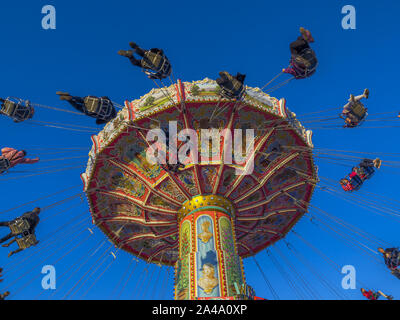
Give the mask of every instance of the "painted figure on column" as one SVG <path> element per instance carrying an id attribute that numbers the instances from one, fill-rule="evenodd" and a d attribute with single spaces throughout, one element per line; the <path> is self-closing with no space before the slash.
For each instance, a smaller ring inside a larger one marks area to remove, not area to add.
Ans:
<path id="1" fill-rule="evenodd" d="M 197 250 L 196 254 L 197 266 L 197 297 L 216 297 L 220 296 L 219 276 L 218 267 L 219 263 L 216 248 L 214 233 L 214 223 L 212 217 L 206 214 L 199 216 L 196 221 L 197 229 Z"/>
<path id="2" fill-rule="evenodd" d="M 209 230 L 210 225 L 211 225 L 209 221 L 206 221 L 201 224 L 201 227 L 203 231 L 204 232 L 200 233 L 198 237 L 205 243 L 207 243 L 213 235 Z"/>
<path id="3" fill-rule="evenodd" d="M 219 282 L 217 278 L 215 276 L 215 268 L 212 264 L 206 263 L 203 266 L 202 271 L 203 275 L 202 276 L 199 280 L 198 282 L 199 286 L 203 289 L 206 294 L 210 294 L 216 286 L 218 286 Z"/>

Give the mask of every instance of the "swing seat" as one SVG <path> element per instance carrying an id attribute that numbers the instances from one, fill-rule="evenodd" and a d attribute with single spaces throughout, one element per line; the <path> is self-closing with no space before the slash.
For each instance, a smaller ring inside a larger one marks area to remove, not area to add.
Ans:
<path id="1" fill-rule="evenodd" d="M 143 57 L 142 62 L 143 72 L 151 79 L 163 79 L 170 76 L 172 69 L 171 65 L 168 59 L 164 54 L 147 51 L 144 58 Z"/>
<path id="2" fill-rule="evenodd" d="M 0 156 L 0 174 L 4 173 L 4 172 L 8 171 L 8 170 L 10 167 L 11 166 L 9 160 L 4 157 Z"/>
<path id="3" fill-rule="evenodd" d="M 108 99 L 91 96 L 88 96 L 84 98 L 84 103 L 86 108 L 89 113 L 94 115 L 97 119 L 104 120 L 109 120 L 112 114 L 113 108 L 114 108 L 112 102 Z"/>
<path id="4" fill-rule="evenodd" d="M 26 249 L 33 246 L 37 244 L 37 240 L 35 234 L 29 234 L 25 235 L 21 238 L 17 238 L 16 240 L 19 248 L 22 249 Z"/>
<path id="5" fill-rule="evenodd" d="M 11 229 L 12 234 L 17 235 L 29 230 L 30 226 L 27 220 L 22 218 L 17 218 L 9 225 L 10 231 Z"/>
<path id="6" fill-rule="evenodd" d="M 357 179 L 351 178 L 350 177 L 348 174 L 344 179 L 347 179 L 352 186 L 353 188 L 354 189 L 349 191 L 349 192 L 356 191 L 360 189 L 363 183 L 363 181 L 359 176 L 360 180 L 359 182 Z"/>
<path id="7" fill-rule="evenodd" d="M 291 57 L 290 64 L 295 73 L 294 77 L 297 79 L 303 79 L 309 77 L 313 74 L 314 74 L 318 65 L 318 61 L 316 57 L 315 52 L 310 48 L 305 48 L 299 55 L 295 57 Z"/>
<path id="8" fill-rule="evenodd" d="M 358 182 L 351 181 L 351 183 L 354 189 L 351 191 L 356 191 L 360 189 L 362 185 L 362 183 L 358 183 Z"/>
<path id="9" fill-rule="evenodd" d="M 1 107 L 0 112 L 5 115 L 10 117 L 11 118 L 16 122 L 21 122 L 26 120 L 32 118 L 34 111 L 33 107 L 30 106 L 29 102 L 24 102 L 23 100 L 18 98 L 8 97 L 4 102 Z"/>
<path id="10" fill-rule="evenodd" d="M 224 85 L 221 86 L 221 90 L 220 94 L 224 97 L 230 99 L 234 99 L 238 100 L 241 99 L 245 92 L 245 88 L 243 84 L 235 79 L 233 81 L 228 84 L 228 86 Z"/>
<path id="11" fill-rule="evenodd" d="M 367 115 L 367 110 L 364 106 L 360 101 L 355 102 L 357 103 L 352 104 L 350 111 L 351 115 L 352 113 L 358 120 L 360 124 L 366 117 Z"/>
<path id="12" fill-rule="evenodd" d="M 363 179 L 363 180 L 367 180 L 371 178 L 374 175 L 375 171 L 373 167 L 363 167 L 361 168 L 360 168 L 363 172 L 365 176 Z"/>

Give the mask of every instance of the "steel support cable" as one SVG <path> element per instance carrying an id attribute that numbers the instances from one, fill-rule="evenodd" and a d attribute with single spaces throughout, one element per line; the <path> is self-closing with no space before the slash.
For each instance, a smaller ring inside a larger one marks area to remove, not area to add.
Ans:
<path id="1" fill-rule="evenodd" d="M 360 229 L 341 219 L 337 217 L 331 215 L 325 211 L 315 206 L 311 205 L 309 206 L 311 206 L 317 210 L 322 214 L 326 216 L 333 221 L 347 229 L 376 244 L 380 246 L 383 244 L 389 244 L 385 241 L 379 238 Z"/>
<path id="2" fill-rule="evenodd" d="M 62 161 L 65 160 L 79 159 L 86 158 L 87 160 L 88 156 L 86 155 L 81 155 L 83 156 L 66 157 L 60 158 L 48 159 L 44 159 L 40 160 L 41 163 L 46 162 Z"/>
<path id="3" fill-rule="evenodd" d="M 320 222 L 321 223 L 332 232 L 345 240 L 349 241 L 350 244 L 359 248 L 373 258 L 376 262 L 380 264 L 381 261 L 364 249 L 367 249 L 373 253 L 377 255 L 376 251 L 370 248 L 366 245 L 348 235 L 346 236 L 335 228 L 331 226 L 327 223 L 321 219 L 320 219 L 315 216 L 313 218 Z"/>
<path id="4" fill-rule="evenodd" d="M 330 111 L 341 110 L 344 108 L 340 107 L 334 107 L 336 108 L 331 108 L 318 111 L 314 112 L 311 112 L 303 114 L 297 115 L 299 117 L 305 116 L 307 115 L 323 113 Z"/>
<path id="5" fill-rule="evenodd" d="M 85 116 L 85 114 L 80 112 L 72 111 L 65 109 L 53 107 L 39 104 L 33 103 L 32 102 L 32 106 L 36 106 L 42 108 L 50 109 L 52 110 L 59 111 L 67 113 L 74 114 L 78 115 Z"/>
<path id="6" fill-rule="evenodd" d="M 385 214 L 391 215 L 395 217 L 399 217 L 400 215 L 400 214 L 392 209 L 390 209 L 383 207 L 377 207 L 375 203 L 367 200 L 365 199 L 360 199 L 356 197 L 358 196 L 351 197 L 347 197 L 341 193 L 340 193 L 325 186 L 322 190 L 333 195 L 337 197 L 339 197 L 346 201 L 357 205 L 368 210 L 376 213 L 382 216 L 386 216 L 381 213 L 387 213 Z M 374 211 L 370 209 L 375 209 L 375 211 Z"/>
<path id="7" fill-rule="evenodd" d="M 297 250 L 294 248 L 292 244 L 286 241 L 285 242 L 286 244 L 289 249 L 297 259 L 307 267 L 310 271 L 327 289 L 331 291 L 332 294 L 337 296 L 340 299 L 344 300 L 348 300 L 348 298 L 343 294 L 336 290 L 335 286 L 330 283 L 327 279 L 314 268 L 313 268 L 312 264 L 308 262 L 306 258 Z"/>
<path id="8" fill-rule="evenodd" d="M 30 273 L 37 267 L 44 263 L 45 261 L 53 256 L 60 251 L 61 251 L 61 249 L 65 247 L 65 245 L 60 248 L 56 248 L 58 249 L 52 253 L 52 254 L 46 257 L 38 263 L 36 264 L 27 271 L 21 275 L 10 284 L 8 286 L 6 289 L 9 289 L 12 285 L 16 284 L 19 280 L 23 278 Z M 83 224 L 86 221 L 82 221 Z M 77 237 L 75 237 L 71 239 L 75 239 Z M 71 242 L 67 242 L 68 245 Z M 76 232 L 74 229 L 74 233 Z"/>
<path id="9" fill-rule="evenodd" d="M 317 248 L 308 241 L 306 240 L 296 232 L 293 230 L 292 229 L 293 234 L 297 237 L 304 243 L 320 256 L 325 261 L 329 263 L 333 268 L 336 271 L 340 274 L 342 275 L 341 269 L 340 265 L 339 265 L 333 261 L 333 260 L 328 257 Z M 364 287 L 368 287 L 359 280 L 357 278 L 356 282 L 360 284 Z"/>
<path id="10" fill-rule="evenodd" d="M 378 203 L 374 202 L 374 200 L 370 198 L 366 199 L 361 196 L 354 193 L 350 194 L 352 195 L 344 194 L 341 192 L 337 191 L 335 188 L 330 185 L 326 183 L 327 184 L 320 187 L 322 191 L 325 191 L 352 203 L 359 204 L 360 207 L 369 208 L 373 208 L 377 210 L 379 213 L 379 211 L 385 213 L 395 216 L 400 216 L 400 212 L 392 208 L 384 206 L 381 205 L 382 200 Z M 368 206 L 364 205 L 366 204 L 370 205 Z"/>
<path id="11" fill-rule="evenodd" d="M 79 247 L 83 244 L 90 238 L 92 234 L 89 234 L 88 237 L 85 238 L 77 244 L 71 249 L 61 257 L 58 259 L 56 263 L 57 263 L 74 251 L 75 249 Z M 36 296 L 34 300 L 36 300 L 46 291 L 42 291 L 39 295 Z"/>
<path id="12" fill-rule="evenodd" d="M 352 225 L 337 217 L 334 217 L 327 212 L 322 209 L 321 209 L 316 206 L 310 204 L 310 206 L 314 208 L 323 213 L 323 214 L 328 216 L 332 218 L 330 219 L 335 219 L 340 221 L 350 227 L 357 230 L 362 233 L 363 233 L 368 236 L 376 239 L 375 242 L 387 243 L 387 242 L 377 237 L 362 230 Z M 324 188 L 320 190 L 324 191 L 328 191 L 330 190 L 325 187 L 321 187 Z M 377 240 L 379 241 L 376 241 Z"/>
<path id="13" fill-rule="evenodd" d="M 89 234 L 89 237 L 84 238 L 84 239 L 76 244 L 73 248 L 68 251 L 64 255 L 57 259 L 57 261 L 52 264 L 55 265 L 81 245 L 88 240 L 90 236 Z M 37 274 L 35 277 L 31 278 L 31 280 L 22 287 L 17 290 L 17 292 L 13 292 L 13 294 L 16 294 L 26 287 L 39 277 L 41 276 L 41 274 Z M 72 240 L 76 238 L 84 232 L 86 230 L 84 229 L 74 237 L 69 242 L 68 244 L 72 242 Z M 41 294 L 39 294 L 39 296 L 44 292 L 43 290 Z"/>
<path id="14" fill-rule="evenodd" d="M 111 293 L 110 298 L 112 298 L 116 292 L 117 288 L 119 287 L 123 280 L 127 275 L 134 260 L 134 258 L 133 256 L 128 265 L 128 266 L 125 271 L 122 275 L 122 276 L 119 281 L 116 285 Z"/>
<path id="15" fill-rule="evenodd" d="M 53 128 L 61 129 L 70 131 L 79 132 L 85 133 L 94 134 L 100 130 L 87 130 L 89 129 L 82 130 L 84 129 L 70 128 L 61 126 L 51 125 L 47 124 L 39 123 L 32 122 L 32 120 L 29 120 L 31 121 L 26 123 L 35 126 L 37 126 Z"/>
<path id="16" fill-rule="evenodd" d="M 119 109 L 124 109 L 125 107 L 125 106 L 120 104 L 116 102 L 111 100 L 112 104 Z"/>
<path id="17" fill-rule="evenodd" d="M 136 260 L 136 262 L 135 266 L 132 270 L 127 280 L 123 285 L 123 286 L 120 291 L 118 295 L 117 299 L 119 299 L 123 292 L 127 284 L 131 278 L 134 273 L 134 272 L 139 264 L 139 260 Z M 140 259 L 140 254 L 141 254 L 144 248 L 142 247 L 141 251 L 140 251 L 138 256 Z"/>
<path id="18" fill-rule="evenodd" d="M 330 216 L 328 215 L 324 215 L 326 216 L 330 219 L 344 228 L 345 228 L 354 233 L 372 242 L 379 246 L 383 245 L 382 244 L 382 242 L 375 240 L 374 237 L 367 233 L 345 222 L 340 220 L 341 219 L 336 220 L 335 217 Z"/>
<path id="19" fill-rule="evenodd" d="M 289 78 L 272 87 L 272 88 L 267 89 L 265 93 L 269 95 L 273 92 L 288 84 L 290 82 L 296 78 L 293 77 L 291 78 Z"/>
<path id="20" fill-rule="evenodd" d="M 275 247 L 275 251 L 276 250 L 278 254 L 294 273 L 298 278 L 303 285 L 306 293 L 307 292 L 308 292 L 312 298 L 319 300 L 319 295 L 317 291 L 310 285 L 307 282 L 304 278 L 302 274 L 298 271 L 296 269 L 294 266 L 283 253 L 279 248 Z"/>
<path id="21" fill-rule="evenodd" d="M 369 192 L 365 190 L 360 190 L 360 194 L 364 195 L 369 198 L 373 197 L 378 199 L 379 201 L 383 201 L 392 204 L 396 203 L 395 204 L 397 207 L 400 203 L 400 201 L 395 199 L 390 198 L 383 195 L 377 195 L 371 192 Z"/>
<path id="22" fill-rule="evenodd" d="M 5 211 L 0 212 L 0 214 L 6 213 L 12 211 L 13 211 L 22 207 L 33 203 L 59 194 L 77 187 L 81 187 L 81 184 L 79 184 L 62 190 L 61 190 L 47 196 L 42 197 L 28 202 L 13 208 L 5 210 Z"/>
<path id="23" fill-rule="evenodd" d="M 37 255 L 45 249 L 49 247 L 58 241 L 59 241 L 60 238 L 55 238 L 52 242 L 48 243 L 47 241 L 45 246 L 41 246 L 34 248 L 34 249 L 30 255 L 23 257 L 21 257 L 15 261 L 11 263 L 4 266 L 4 269 L 10 269 L 14 272 L 24 266 L 23 262 L 27 261 L 30 257 Z M 77 224 L 71 227 L 71 229 L 76 230 L 72 228 L 74 228 L 84 223 L 87 218 L 80 220 Z M 69 231 L 63 233 L 61 237 L 62 238 L 67 237 L 67 235 L 70 235 L 73 231 L 69 230 Z M 82 216 L 83 214 L 76 216 L 72 221 Z M 61 230 L 66 224 L 65 225 L 59 228 L 58 230 Z M 43 239 L 40 243 L 44 243 Z M 52 234 L 56 234 L 57 230 L 56 231 Z"/>
<path id="24" fill-rule="evenodd" d="M 57 170 L 50 171 L 39 173 L 32 174 L 23 176 L 13 177 L 0 179 L 0 181 L 19 180 L 25 178 L 47 174 L 56 173 L 70 170 L 75 169 L 82 168 L 82 165 L 78 165 L 80 166 L 74 166 L 61 169 Z"/>
<path id="25" fill-rule="evenodd" d="M 330 153 L 318 151 L 315 151 L 316 154 L 324 156 L 331 156 L 326 158 L 333 159 L 337 159 L 350 161 L 353 163 L 355 162 L 353 161 L 358 161 L 366 158 L 364 157 L 362 157 L 344 154 L 338 153 Z M 400 164 L 400 161 L 396 161 L 386 160 L 384 162 L 383 160 L 382 166 L 395 167 L 396 167 L 396 165 Z M 333 155 L 336 158 L 332 158 Z"/>
<path id="26" fill-rule="evenodd" d="M 159 270 L 157 275 L 156 280 L 153 287 L 152 293 L 152 297 L 155 297 L 155 290 L 156 290 L 159 279 L 161 272 L 162 268 L 163 267 L 159 266 Z"/>
<path id="27" fill-rule="evenodd" d="M 231 104 L 231 101 L 229 101 L 227 102 L 219 108 L 219 110 L 212 116 L 214 117 L 210 117 L 210 122 L 215 118 L 221 115 L 224 111 L 228 109 L 230 104 Z M 234 104 L 232 108 L 232 110 L 236 110 L 237 105 L 241 103 L 242 101 L 240 98 L 239 100 L 235 100 Z M 215 111 L 219 107 L 219 103 L 218 103 L 214 110 Z M 221 102 L 221 99 L 220 100 Z"/>
<path id="28" fill-rule="evenodd" d="M 109 259 L 109 254 L 111 254 L 112 248 L 112 246 L 110 246 L 106 251 L 104 254 L 103 258 L 100 263 L 96 263 L 97 265 L 95 269 L 94 266 L 95 268 L 94 264 L 91 269 L 93 270 L 85 278 L 82 282 L 81 284 L 70 297 L 72 300 L 85 284 L 96 272 L 99 268 L 103 266 L 103 265 L 107 260 L 108 257 Z M 89 287 L 89 290 L 88 290 L 82 295 L 82 299 L 87 294 L 92 287 Z M 92 283 L 93 286 L 96 283 Z M 115 260 L 113 259 L 111 262 L 112 262 Z"/>
<path id="29" fill-rule="evenodd" d="M 89 149 L 86 147 L 69 147 L 65 148 L 55 147 L 44 147 L 32 146 L 27 150 L 43 150 L 47 151 L 52 150 L 52 151 L 54 150 L 77 151 L 81 151 Z"/>
<path id="30" fill-rule="evenodd" d="M 63 279 L 65 275 L 69 272 L 69 275 L 66 280 L 62 282 L 61 286 L 58 286 L 56 290 L 51 294 L 51 298 L 52 297 L 57 293 L 61 291 L 59 290 L 64 287 L 64 286 L 68 281 L 70 279 L 88 262 L 93 255 L 94 254 L 90 255 L 90 253 L 92 253 L 98 250 L 106 243 L 105 239 L 101 240 L 98 245 L 97 243 L 92 247 L 90 248 L 88 252 L 86 252 L 69 268 L 59 277 L 59 279 Z M 78 268 L 76 268 L 79 262 L 82 262 Z M 83 262 L 82 261 L 83 258 L 85 258 Z M 73 273 L 69 271 L 73 270 Z"/>
<path id="31" fill-rule="evenodd" d="M 58 216 L 61 214 L 68 212 L 73 208 L 75 208 L 83 203 L 82 202 L 81 200 L 79 203 L 74 204 L 63 210 L 57 212 L 57 211 L 53 214 L 48 216 L 44 219 L 41 220 L 41 223 L 43 223 L 48 220 Z"/>
<path id="32" fill-rule="evenodd" d="M 60 168 L 60 165 L 55 165 L 51 166 L 47 166 L 43 167 L 38 166 L 26 168 L 29 170 L 14 170 L 14 169 L 3 174 L 3 176 L 7 175 L 8 176 L 21 173 L 30 173 L 28 174 L 36 173 L 40 173 L 44 172 L 44 170 L 52 169 L 56 168 Z M 75 163 L 74 165 L 81 164 L 79 163 Z M 19 177 L 18 175 L 17 177 Z"/>
<path id="33" fill-rule="evenodd" d="M 111 260 L 107 266 L 102 272 L 96 279 L 89 288 L 84 294 L 83 297 L 85 297 L 91 289 L 100 279 L 106 272 L 111 266 L 113 263 L 115 259 L 114 259 L 112 260 Z"/>
<path id="34" fill-rule="evenodd" d="M 39 123 L 55 125 L 64 125 L 70 127 L 86 129 L 90 129 L 95 131 L 99 131 L 99 128 L 94 127 L 90 127 L 81 125 L 70 124 L 58 123 L 42 121 L 34 120 L 28 120 L 29 124 L 31 122 L 35 123 Z"/>
<path id="35" fill-rule="evenodd" d="M 68 154 L 79 153 L 86 152 L 90 150 L 90 147 L 82 149 L 68 149 L 60 151 L 53 150 L 55 151 L 51 152 L 45 152 L 39 151 L 37 150 L 32 152 L 32 150 L 34 150 L 36 149 L 24 148 L 29 151 L 26 152 L 30 154 L 32 153 L 36 156 L 41 156 L 39 157 L 51 155 Z M 43 150 L 46 151 L 50 151 L 48 150 Z"/>
<path id="36" fill-rule="evenodd" d="M 99 261 L 103 258 L 105 254 L 109 253 L 110 249 L 111 251 L 112 243 L 100 256 L 96 261 L 75 284 L 63 297 L 62 300 L 66 299 L 75 289 L 77 286 L 86 276 L 94 267 L 94 266 L 98 264 Z M 79 289 L 78 290 L 79 292 Z"/>
<path id="37" fill-rule="evenodd" d="M 303 300 L 305 299 L 305 297 L 301 291 L 301 289 L 297 288 L 297 286 L 295 282 L 290 278 L 290 276 L 279 263 L 277 259 L 275 258 L 270 250 L 267 250 L 267 253 L 275 267 L 284 279 L 288 284 L 289 286 L 294 292 L 298 299 Z"/>
<path id="38" fill-rule="evenodd" d="M 160 81 L 160 82 L 163 87 L 164 90 L 166 91 L 169 98 L 172 103 L 175 104 L 175 103 L 172 98 L 170 94 L 168 93 L 168 89 L 164 84 L 161 78 Z M 175 108 L 179 111 L 177 112 L 182 112 L 182 110 L 175 106 Z"/>
<path id="39" fill-rule="evenodd" d="M 161 267 L 162 271 L 164 271 L 162 278 L 161 284 L 162 282 L 161 288 L 164 288 L 166 286 L 167 280 L 167 271 L 165 269 L 168 267 Z M 159 295 L 157 296 L 159 297 L 158 300 L 161 300 L 161 290 L 158 290 Z"/>
<path id="40" fill-rule="evenodd" d="M 383 155 L 388 156 L 390 155 L 395 156 L 400 156 L 400 153 L 390 153 L 374 152 L 356 151 L 347 150 L 337 149 L 318 148 L 317 148 L 312 149 L 314 150 L 327 151 L 335 152 L 348 153 L 364 154 L 371 155 L 375 155 L 379 156 Z M 290 146 L 285 146 L 288 147 L 292 147 Z"/>
<path id="41" fill-rule="evenodd" d="M 180 113 L 181 111 L 175 104 L 175 102 L 169 94 L 167 89 L 166 93 L 165 93 L 163 88 L 161 88 L 161 86 L 157 83 L 155 79 L 152 79 L 153 81 L 160 90 L 164 96 L 165 97 L 172 103 L 176 110 Z M 161 85 L 165 88 L 163 84 Z"/>
<path id="42" fill-rule="evenodd" d="M 276 292 L 267 278 L 265 274 L 259 264 L 254 255 L 252 257 L 263 278 L 275 300 L 280 300 L 279 296 Z"/>
<path id="43" fill-rule="evenodd" d="M 371 256 L 373 258 L 375 259 L 373 260 L 377 260 L 373 262 L 380 266 L 384 265 L 384 263 L 380 261 L 373 256 L 367 252 L 367 254 Z M 362 284 L 362 287 L 363 286 L 365 287 L 366 286 L 364 283 L 363 285 L 362 282 L 358 280 L 355 280 L 359 283 Z M 340 237 L 339 239 L 336 235 L 336 239 L 337 237 L 340 241 Z M 353 246 L 355 245 L 354 243 Z M 361 246 L 360 248 L 362 249 Z"/>
<path id="44" fill-rule="evenodd" d="M 132 292 L 132 296 L 131 294 L 132 300 L 135 294 L 136 294 L 138 287 L 138 286 L 141 282 L 142 278 L 143 278 L 147 276 L 148 272 L 147 267 L 147 262 L 144 268 L 141 272 L 138 278 L 137 279 L 134 289 Z M 143 276 L 144 274 L 144 277 Z"/>
<path id="45" fill-rule="evenodd" d="M 166 283 L 168 283 L 168 281 L 170 273 L 170 269 L 171 268 L 167 267 L 167 272 Z M 162 301 L 165 297 L 166 293 L 166 284 L 163 288 L 162 299 Z"/>
<path id="46" fill-rule="evenodd" d="M 376 254 L 376 252 L 375 251 L 371 249 L 367 246 L 358 241 L 353 238 L 354 240 L 352 241 L 355 241 L 359 243 L 363 246 L 364 246 L 371 251 Z M 318 210 L 324 213 L 330 215 L 323 210 L 311 204 L 308 205 L 310 206 L 317 209 Z M 297 201 L 295 202 L 305 202 L 301 200 L 299 201 L 298 200 L 294 198 Z M 359 230 L 365 234 L 369 234 L 365 232 L 359 229 Z M 353 233 L 357 233 L 355 231 L 350 229 L 350 231 L 355 232 Z M 348 236 L 351 238 L 352 238 L 349 234 Z M 314 217 L 316 218 L 315 215 Z M 371 236 L 373 237 L 372 234 Z M 307 205 L 306 203 L 305 205 Z M 336 223 L 338 223 L 337 221 Z"/>
<path id="47" fill-rule="evenodd" d="M 275 76 L 261 88 L 261 90 L 262 92 L 264 88 L 265 88 L 270 84 L 276 79 L 282 75 L 283 73 L 282 71 L 280 72 Z"/>
<path id="48" fill-rule="evenodd" d="M 399 205 L 397 200 L 386 197 L 385 196 L 372 193 L 365 190 L 359 190 L 356 197 L 363 200 L 366 199 L 378 206 L 379 204 L 384 203 L 385 205 L 384 209 L 385 208 L 393 212 L 397 213 L 400 211 L 396 211 L 396 209 Z M 333 187 L 333 191 L 336 191 Z"/>
<path id="49" fill-rule="evenodd" d="M 298 275 L 296 279 L 296 275 L 293 271 L 292 274 L 293 279 L 290 278 L 290 272 L 288 273 L 285 272 L 287 277 L 288 277 L 293 285 L 299 293 L 301 295 L 301 299 L 303 300 L 307 300 L 307 295 L 308 297 L 309 293 L 302 283 L 298 281 Z M 282 266 L 280 267 L 284 269 Z M 289 265 L 289 269 L 291 269 Z M 274 259 L 278 260 L 277 258 Z M 276 263 L 278 263 L 277 261 Z M 297 280 L 297 284 L 296 282 Z M 272 254 L 272 251 L 271 252 Z"/>
<path id="50" fill-rule="evenodd" d="M 146 296 L 149 286 L 146 286 L 143 292 L 143 295 L 141 296 L 143 299 L 144 300 Z M 155 268 L 154 264 L 152 270 L 152 271 L 150 275 L 149 279 L 152 279 L 154 274 Z"/>
<path id="51" fill-rule="evenodd" d="M 15 261 L 5 265 L 3 269 L 15 269 L 15 266 L 19 265 L 21 267 L 22 263 L 34 255 L 36 255 L 44 249 L 48 247 L 52 244 L 56 242 L 58 239 L 53 239 L 52 243 L 45 242 L 49 240 L 58 233 L 58 231 L 62 230 L 63 229 L 70 224 L 70 223 L 78 218 L 82 217 L 82 216 L 87 213 L 85 212 L 81 214 L 76 216 L 70 220 L 65 224 L 57 229 L 51 233 L 46 235 L 41 241 L 41 244 L 46 243 L 46 246 L 41 246 L 31 249 L 32 253 L 29 255 L 25 257 L 21 257 Z M 85 219 L 82 219 L 78 224 L 82 223 Z"/>

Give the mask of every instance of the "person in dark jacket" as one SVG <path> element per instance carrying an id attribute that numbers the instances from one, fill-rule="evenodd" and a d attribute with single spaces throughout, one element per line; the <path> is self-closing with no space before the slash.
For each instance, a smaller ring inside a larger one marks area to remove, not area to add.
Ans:
<path id="1" fill-rule="evenodd" d="M 311 48 L 309 44 L 314 42 L 314 38 L 312 36 L 310 31 L 306 29 L 302 27 L 300 29 L 300 36 L 294 41 L 290 43 L 291 60 L 290 66 L 281 71 L 292 75 L 298 79 L 302 79 L 312 75 L 315 71 L 317 64 L 317 59 L 314 52 Z"/>
<path id="2" fill-rule="evenodd" d="M 217 83 L 221 88 L 221 95 L 225 97 L 230 99 L 234 98 L 239 100 L 243 95 L 245 90 L 244 87 L 244 81 L 246 77 L 246 75 L 238 72 L 236 76 L 232 76 L 232 75 L 225 71 L 221 71 L 223 72 L 219 72 L 220 78 L 215 79 Z"/>
<path id="3" fill-rule="evenodd" d="M 145 50 L 141 48 L 134 42 L 130 42 L 129 45 L 134 50 L 119 50 L 118 54 L 122 56 L 127 57 L 134 66 L 137 66 L 143 69 L 150 79 L 163 79 L 169 76 L 172 70 L 171 65 L 168 59 L 165 55 L 163 50 L 158 48 L 153 48 L 149 50 Z M 137 60 L 133 54 L 134 52 L 142 58 Z"/>
<path id="4" fill-rule="evenodd" d="M 385 265 L 390 269 L 392 274 L 399 279 L 400 279 L 400 272 L 399 268 L 400 264 L 400 252 L 399 248 L 389 248 L 385 249 L 381 248 L 378 248 L 378 251 L 383 254 Z"/>
<path id="5" fill-rule="evenodd" d="M 1 239 L 0 238 L 0 243 L 3 243 L 7 241 L 12 238 L 15 238 L 6 244 L 3 244 L 3 247 L 9 247 L 13 243 L 17 241 L 17 239 L 27 237 L 30 235 L 35 235 L 35 230 L 40 220 L 39 216 L 40 208 L 36 208 L 33 210 L 25 213 L 21 216 L 11 221 L 0 222 L 0 226 L 12 228 L 15 224 L 20 223 L 24 223 L 22 227 L 17 228 L 18 232 L 14 232 L 12 231 L 7 235 Z M 9 253 L 9 257 L 14 254 L 18 253 L 27 248 L 20 248 Z M 35 245 L 39 242 L 37 242 L 31 245 Z"/>
<path id="6" fill-rule="evenodd" d="M 113 104 L 109 98 L 105 96 L 101 97 L 89 96 L 84 97 L 72 96 L 68 93 L 59 91 L 55 93 L 60 96 L 60 100 L 64 100 L 70 103 L 76 110 L 96 119 L 96 124 L 100 125 L 108 122 L 115 118 L 117 114 L 117 112 Z"/>

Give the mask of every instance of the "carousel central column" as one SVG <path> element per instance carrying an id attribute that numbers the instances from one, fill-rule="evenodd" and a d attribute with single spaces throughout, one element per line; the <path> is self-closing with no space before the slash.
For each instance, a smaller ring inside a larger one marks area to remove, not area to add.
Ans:
<path id="1" fill-rule="evenodd" d="M 200 195 L 192 198 L 184 203 L 178 214 L 179 226 L 179 258 L 176 263 L 175 274 L 175 299 L 179 300 L 190 299 L 216 299 L 220 298 L 231 299 L 243 297 L 240 293 L 245 293 L 246 289 L 242 260 L 238 255 L 234 227 L 234 207 L 230 201 L 223 197 L 216 195 Z"/>

